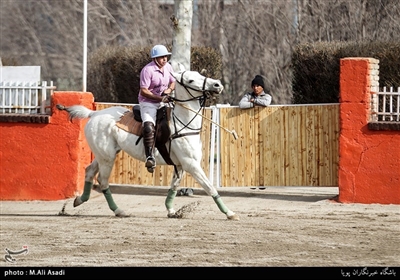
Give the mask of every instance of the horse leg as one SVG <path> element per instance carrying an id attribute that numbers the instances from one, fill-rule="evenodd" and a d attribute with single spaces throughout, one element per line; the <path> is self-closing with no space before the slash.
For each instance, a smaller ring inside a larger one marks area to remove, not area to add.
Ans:
<path id="1" fill-rule="evenodd" d="M 173 218 L 176 212 L 173 207 L 173 203 L 174 199 L 176 196 L 177 192 L 177 188 L 178 188 L 184 174 L 184 172 L 181 166 L 176 166 L 177 170 L 177 173 L 174 173 L 173 177 L 171 181 L 170 188 L 168 191 L 168 193 L 165 201 L 165 205 L 167 209 L 168 213 L 167 215 L 169 218 Z"/>
<path id="2" fill-rule="evenodd" d="M 201 185 L 206 192 L 206 193 L 212 197 L 214 201 L 217 205 L 220 211 L 226 215 L 228 219 L 233 220 L 239 220 L 239 217 L 225 205 L 217 191 L 212 185 L 207 177 L 204 172 L 199 162 L 191 162 L 193 163 L 189 165 L 189 169 L 186 171 L 191 174 L 194 179 Z"/>
<path id="3" fill-rule="evenodd" d="M 94 178 L 99 171 L 99 167 L 98 163 L 96 159 L 94 159 L 92 163 L 88 166 L 86 167 L 85 172 L 85 178 L 83 194 L 82 195 L 75 198 L 73 206 L 76 207 L 80 205 L 88 200 L 90 196 L 91 190 L 93 186 L 93 182 Z"/>
<path id="4" fill-rule="evenodd" d="M 116 216 L 121 217 L 125 217 L 127 216 L 123 210 L 119 208 L 118 207 L 114 201 L 111 191 L 109 187 L 109 179 L 112 169 L 113 165 L 113 161 L 110 162 L 107 162 L 100 165 L 99 170 L 99 175 L 97 179 L 99 183 L 101 191 L 105 197 L 109 207 L 115 214 Z"/>

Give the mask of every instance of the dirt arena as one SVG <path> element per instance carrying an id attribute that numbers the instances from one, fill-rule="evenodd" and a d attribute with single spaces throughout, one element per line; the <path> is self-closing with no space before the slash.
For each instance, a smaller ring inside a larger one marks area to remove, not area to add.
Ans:
<path id="1" fill-rule="evenodd" d="M 73 209 L 73 199 L 58 201 L 1 201 L 1 247 L 3 251 L 2 267 L 30 266 L 65 267 L 105 266 L 130 267 L 189 267 L 193 266 L 220 267 L 283 267 L 357 266 L 400 267 L 400 205 L 361 204 L 341 204 L 332 200 L 338 193 L 338 188 L 268 187 L 262 190 L 246 187 L 219 188 L 220 194 L 226 205 L 241 217 L 239 221 L 227 220 L 210 197 L 202 189 L 194 189 L 193 196 L 176 196 L 175 209 L 186 208 L 182 219 L 168 219 L 164 203 L 168 187 L 112 186 L 115 201 L 130 217 L 118 218 L 109 209 L 102 194 L 92 191 L 89 201 Z M 13 251 L 22 251 L 26 252 L 7 257 L 6 249 Z"/>

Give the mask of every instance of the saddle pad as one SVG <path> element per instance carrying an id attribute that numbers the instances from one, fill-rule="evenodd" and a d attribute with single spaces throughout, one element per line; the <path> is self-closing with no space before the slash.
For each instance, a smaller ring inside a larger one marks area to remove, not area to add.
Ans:
<path id="1" fill-rule="evenodd" d="M 118 127 L 130 133 L 132 133 L 138 136 L 141 136 L 142 134 L 142 123 L 135 120 L 134 117 L 133 112 L 129 110 L 129 111 L 126 112 L 116 124 L 117 126 Z"/>

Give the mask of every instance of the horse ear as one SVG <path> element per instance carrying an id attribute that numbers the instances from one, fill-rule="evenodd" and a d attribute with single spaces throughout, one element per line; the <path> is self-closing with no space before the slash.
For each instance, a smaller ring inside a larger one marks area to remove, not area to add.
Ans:
<path id="1" fill-rule="evenodd" d="M 182 72 L 186 70 L 183 64 L 172 59 L 168 62 L 170 63 L 172 67 L 175 72 Z"/>
<path id="2" fill-rule="evenodd" d="M 182 72 L 186 70 L 183 64 L 178 62 L 179 70 Z"/>

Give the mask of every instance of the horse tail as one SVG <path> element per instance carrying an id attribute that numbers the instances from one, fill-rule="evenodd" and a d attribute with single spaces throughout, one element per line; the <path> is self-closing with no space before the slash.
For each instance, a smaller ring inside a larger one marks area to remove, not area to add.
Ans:
<path id="1" fill-rule="evenodd" d="M 82 105 L 74 105 L 70 107 L 65 107 L 64 105 L 58 104 L 55 106 L 60 110 L 64 110 L 68 112 L 70 119 L 70 120 L 75 119 L 84 119 L 89 118 L 96 112 L 94 111 L 89 109 Z"/>

